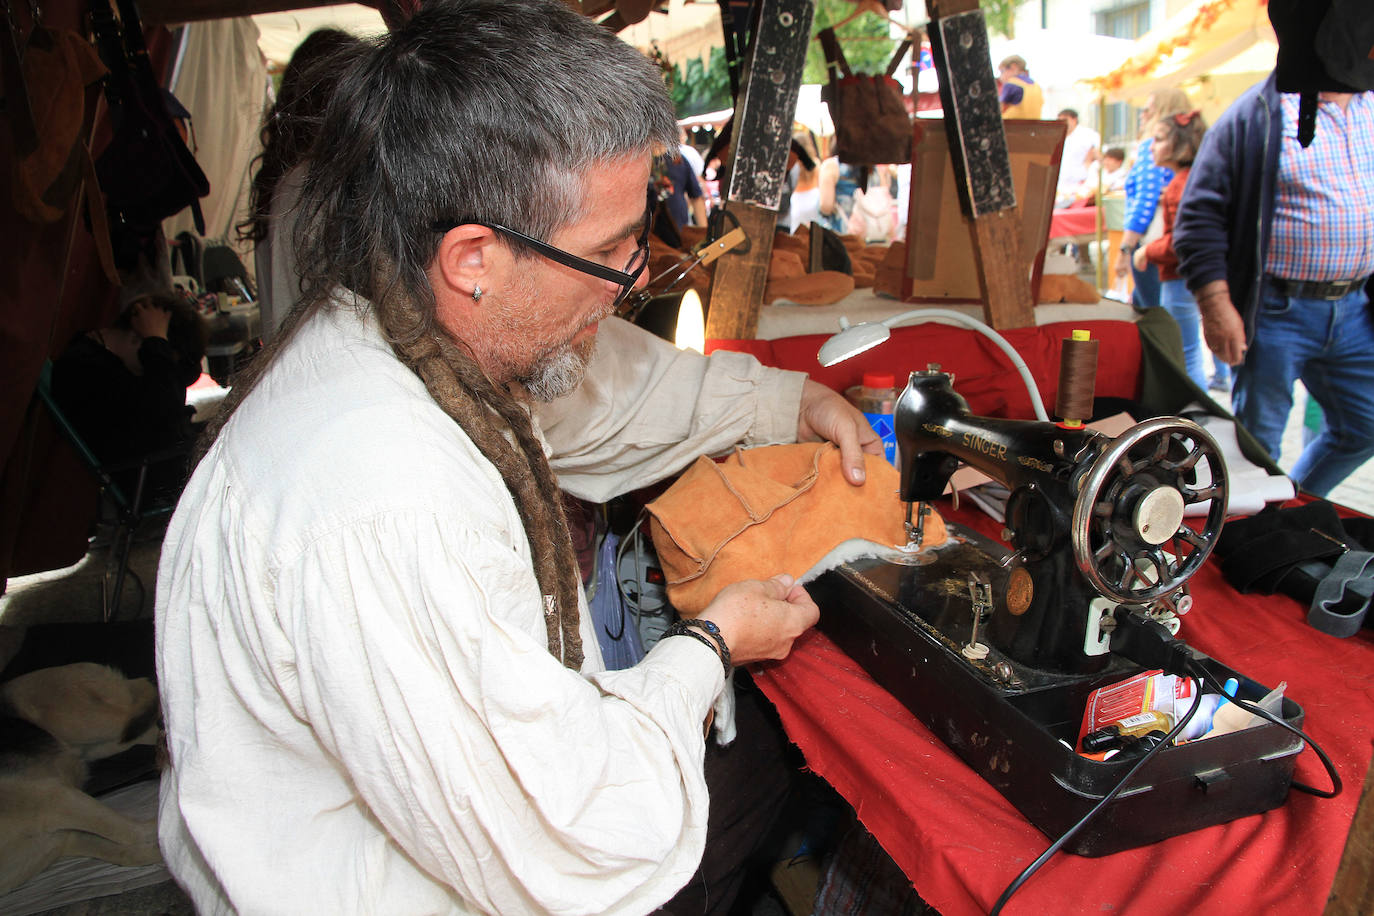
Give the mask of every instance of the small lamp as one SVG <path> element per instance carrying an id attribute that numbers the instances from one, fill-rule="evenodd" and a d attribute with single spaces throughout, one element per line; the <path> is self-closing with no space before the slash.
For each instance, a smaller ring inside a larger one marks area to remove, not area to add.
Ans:
<path id="1" fill-rule="evenodd" d="M 948 309 L 928 308 L 906 311 L 877 322 L 864 322 L 852 326 L 844 316 L 839 319 L 840 330 L 823 343 L 818 353 L 820 366 L 829 367 L 882 344 L 890 338 L 892 327 L 905 323 L 935 322 L 965 326 L 986 336 L 1007 355 L 1026 386 L 1033 408 L 1038 419 L 1045 421 L 1048 417 L 1036 385 L 1025 362 L 1003 337 L 984 323 L 964 313 Z"/>
<path id="2" fill-rule="evenodd" d="M 699 294 L 694 289 L 660 294 L 648 299 L 631 318 L 634 324 L 672 343 L 680 349 L 689 349 L 704 353 L 705 339 L 704 311 Z"/>

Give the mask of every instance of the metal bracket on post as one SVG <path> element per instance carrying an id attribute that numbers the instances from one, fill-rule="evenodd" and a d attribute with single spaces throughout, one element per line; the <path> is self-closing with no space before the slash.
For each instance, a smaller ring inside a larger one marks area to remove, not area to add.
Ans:
<path id="1" fill-rule="evenodd" d="M 707 321 L 707 339 L 751 339 L 757 331 L 757 313 L 762 300 L 786 169 L 787 159 L 814 9 L 813 0 L 762 0 L 733 120 L 733 151 L 722 205 L 735 216 L 751 242 L 747 250 L 732 251 L 718 261 L 713 278 Z"/>

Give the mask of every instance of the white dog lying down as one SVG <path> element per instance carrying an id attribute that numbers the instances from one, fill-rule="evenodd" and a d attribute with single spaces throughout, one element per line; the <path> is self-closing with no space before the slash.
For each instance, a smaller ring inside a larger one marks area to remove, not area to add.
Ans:
<path id="1" fill-rule="evenodd" d="M 125 867 L 159 863 L 155 820 L 135 821 L 120 814 L 81 790 L 87 774 L 87 762 L 116 754 L 136 744 L 156 744 L 158 737 L 158 697 L 149 679 L 127 679 L 117 670 L 93 663 L 79 663 L 31 672 L 0 685 L 0 895 L 16 888 L 60 858 L 68 856 L 94 857 Z"/>

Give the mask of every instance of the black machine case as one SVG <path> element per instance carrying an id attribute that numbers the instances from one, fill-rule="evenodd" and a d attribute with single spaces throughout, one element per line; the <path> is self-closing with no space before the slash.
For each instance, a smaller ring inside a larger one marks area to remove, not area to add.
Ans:
<path id="1" fill-rule="evenodd" d="M 1098 673 L 1047 677 L 1029 668 L 1002 673 L 1001 681 L 962 656 L 949 636 L 951 620 L 967 618 L 970 599 L 925 568 L 863 559 L 833 570 L 807 585 L 822 611 L 820 629 L 1050 838 L 1060 837 L 1116 786 L 1140 758 L 1093 760 L 1074 751 L 1084 708 L 1093 690 L 1126 679 L 1142 669 L 1118 657 Z M 1242 731 L 1163 748 L 1065 848 L 1082 856 L 1101 856 L 1271 809 L 1284 803 L 1302 741 L 1290 731 L 1268 722 Z M 981 563 L 996 592 L 1005 588 L 1006 572 L 997 564 L 1007 550 L 979 534 L 951 525 L 960 567 Z M 1259 700 L 1269 689 L 1195 651 L 1196 659 L 1220 681 L 1236 677 L 1240 699 Z M 1304 711 L 1285 697 L 1281 716 L 1292 726 L 1301 727 Z"/>

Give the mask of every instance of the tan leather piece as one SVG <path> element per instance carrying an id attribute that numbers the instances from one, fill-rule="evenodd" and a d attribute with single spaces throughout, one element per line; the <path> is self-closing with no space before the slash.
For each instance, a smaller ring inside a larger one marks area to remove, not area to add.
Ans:
<path id="1" fill-rule="evenodd" d="M 775 248 L 770 254 L 770 265 L 767 275 L 768 281 L 800 277 L 805 276 L 807 271 L 800 255 L 793 251 Z"/>
<path id="2" fill-rule="evenodd" d="M 725 585 L 747 579 L 758 579 L 784 573 L 800 579 L 837 546 L 851 539 L 865 539 L 886 548 L 905 546 L 905 505 L 898 498 L 898 471 L 878 456 L 865 456 L 867 482 L 856 488 L 843 478 L 838 448 L 831 443 L 803 443 L 738 450 L 720 463 L 702 456 L 667 491 L 648 505 L 651 536 L 667 581 L 668 598 L 683 615 L 698 615 Z M 943 520 L 933 510 L 926 520 L 924 546 L 943 544 L 947 536 Z"/>
<path id="3" fill-rule="evenodd" d="M 1039 303 L 1055 303 L 1096 304 L 1102 299 L 1097 289 L 1077 276 L 1056 274 L 1046 274 L 1042 276 L 1038 299 Z"/>
<path id="4" fill-rule="evenodd" d="M 828 305 L 837 302 L 855 290 L 855 279 L 851 275 L 836 271 L 819 271 L 798 276 L 776 278 L 771 275 L 767 278 L 764 293 L 764 301 L 770 303 L 779 299 L 785 299 L 800 305 Z"/>

